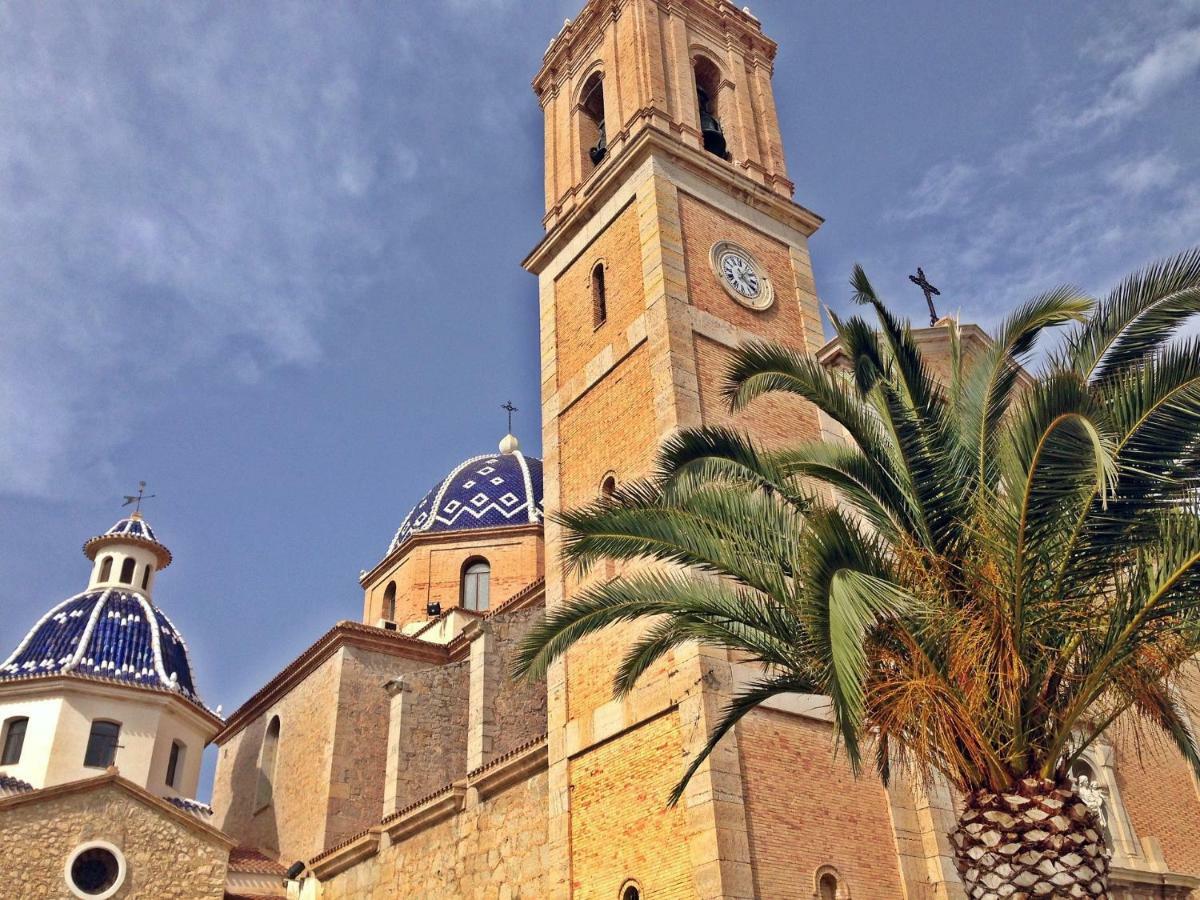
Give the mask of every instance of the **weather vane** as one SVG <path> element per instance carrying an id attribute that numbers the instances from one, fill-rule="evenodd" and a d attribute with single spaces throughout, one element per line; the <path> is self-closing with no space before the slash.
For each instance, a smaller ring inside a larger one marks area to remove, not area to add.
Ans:
<path id="1" fill-rule="evenodd" d="M 918 266 L 916 275 L 910 275 L 909 280 L 920 288 L 923 292 L 929 308 L 931 326 L 936 326 L 938 319 L 937 313 L 932 298 L 934 296 L 940 296 L 940 291 L 928 281 L 922 268 Z"/>
<path id="2" fill-rule="evenodd" d="M 512 413 L 519 410 L 511 403 L 511 399 L 504 404 L 500 408 L 506 410 L 508 417 L 508 433 L 512 434 Z"/>
<path id="3" fill-rule="evenodd" d="M 144 493 L 146 486 L 146 481 L 139 481 L 138 491 L 136 495 L 124 495 L 124 501 L 122 506 L 127 506 L 131 504 L 136 504 L 135 509 L 135 514 L 140 514 L 140 505 L 143 500 L 154 498 L 155 494 L 145 495 Z"/>

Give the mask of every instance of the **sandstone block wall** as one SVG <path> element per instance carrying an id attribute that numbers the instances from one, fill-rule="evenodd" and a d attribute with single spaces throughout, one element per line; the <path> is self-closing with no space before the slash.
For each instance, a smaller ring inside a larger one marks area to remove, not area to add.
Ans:
<path id="1" fill-rule="evenodd" d="M 407 689 L 400 725 L 397 763 L 393 774 L 397 780 L 395 808 L 403 808 L 466 774 L 469 679 L 468 660 L 464 660 L 442 667 L 435 667 L 405 675 L 404 682 Z"/>
<path id="2" fill-rule="evenodd" d="M 343 645 L 286 694 L 220 747 L 213 796 L 215 824 L 240 842 L 287 860 L 306 859 L 379 819 L 383 801 L 389 699 L 383 684 L 394 676 L 427 667 L 429 663 Z M 260 753 L 268 722 L 278 714 L 281 724 L 272 802 L 261 809 L 257 804 Z"/>
<path id="3" fill-rule="evenodd" d="M 175 817 L 137 800 L 119 787 L 105 785 L 95 789 L 53 797 L 7 810 L 0 814 L 0 895 L 23 900 L 56 900 L 70 896 L 64 877 L 64 866 L 71 852 L 81 843 L 100 839 L 118 847 L 127 861 L 126 881 L 114 896 L 120 900 L 220 900 L 224 895 L 228 846 L 184 824 Z"/>
<path id="4" fill-rule="evenodd" d="M 481 802 L 467 805 L 459 814 L 392 846 L 322 884 L 322 900 L 392 900 L 399 897 L 486 899 L 491 900 L 540 900 L 548 895 L 551 866 L 547 846 L 548 791 L 545 771 Z"/>
<path id="5" fill-rule="evenodd" d="M 540 604 L 534 607 L 497 616 L 488 621 L 495 637 L 493 651 L 497 656 L 495 671 L 498 682 L 494 696 L 493 715 L 495 738 L 492 744 L 492 758 L 497 758 L 545 734 L 547 725 L 547 696 L 545 683 L 512 680 L 509 674 L 521 641 L 533 625 L 544 614 L 544 607 Z"/>

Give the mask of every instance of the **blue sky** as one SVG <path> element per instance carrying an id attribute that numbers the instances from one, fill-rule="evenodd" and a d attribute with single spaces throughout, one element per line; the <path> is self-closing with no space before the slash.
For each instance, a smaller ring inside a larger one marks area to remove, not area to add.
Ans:
<path id="1" fill-rule="evenodd" d="M 409 506 L 459 459 L 492 447 L 505 430 L 500 404 L 512 398 L 525 448 L 538 451 L 536 282 L 518 264 L 541 235 L 541 115 L 529 85 L 548 41 L 582 0 L 416 0 L 375 4 L 74 4 L 35 1 L 0 4 L 0 654 L 5 655 L 40 613 L 87 582 L 80 544 L 118 518 L 120 497 L 145 478 L 157 496 L 147 514 L 177 559 L 157 584 L 156 599 L 189 639 L 202 693 L 229 712 L 336 620 L 361 615 L 357 573 L 378 561 Z M 883 292 L 919 321 L 924 299 L 904 279 L 919 264 L 942 290 L 942 308 L 987 325 L 1019 300 L 1066 280 L 1100 292 L 1127 270 L 1200 241 L 1200 3 L 807 3 L 759 0 L 751 8 L 781 47 L 774 83 L 796 200 L 828 219 L 810 245 L 822 301 L 845 310 L 850 266 L 860 260 Z"/>

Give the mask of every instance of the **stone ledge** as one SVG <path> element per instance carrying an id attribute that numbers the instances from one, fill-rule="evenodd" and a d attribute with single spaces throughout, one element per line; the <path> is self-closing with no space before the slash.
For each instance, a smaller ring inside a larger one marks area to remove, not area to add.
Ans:
<path id="1" fill-rule="evenodd" d="M 336 874 L 375 854 L 379 848 L 381 827 L 373 826 L 365 831 L 330 849 L 310 862 L 308 868 L 320 881 Z"/>

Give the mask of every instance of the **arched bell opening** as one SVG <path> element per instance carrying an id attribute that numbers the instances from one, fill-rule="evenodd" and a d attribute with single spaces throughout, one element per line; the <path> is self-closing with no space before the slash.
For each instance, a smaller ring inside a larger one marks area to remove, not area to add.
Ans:
<path id="1" fill-rule="evenodd" d="M 696 56 L 693 62 L 700 125 L 704 149 L 723 159 L 729 159 L 726 141 L 720 121 L 719 96 L 721 77 L 718 67 L 706 57 Z"/>
<path id="2" fill-rule="evenodd" d="M 580 93 L 579 106 L 579 136 L 583 165 L 583 170 L 586 175 L 602 162 L 608 153 L 604 105 L 603 76 L 601 72 L 595 72 L 586 81 Z"/>

